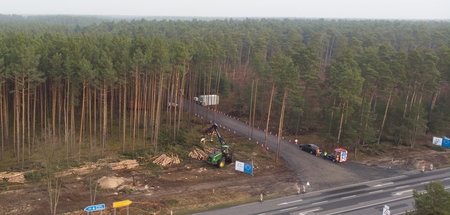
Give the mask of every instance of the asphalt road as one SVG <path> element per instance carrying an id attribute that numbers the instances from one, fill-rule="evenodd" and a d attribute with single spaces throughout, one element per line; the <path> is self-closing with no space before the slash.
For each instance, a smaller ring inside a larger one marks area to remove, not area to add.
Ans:
<path id="1" fill-rule="evenodd" d="M 425 185 L 432 181 L 441 181 L 447 190 L 450 189 L 450 168 L 446 168 L 429 172 L 421 173 L 417 171 L 413 171 L 394 177 L 371 181 L 313 192 L 263 201 L 262 203 L 256 202 L 218 210 L 199 213 L 198 215 L 208 214 L 209 215 L 227 215 L 231 214 L 268 215 L 278 214 L 301 215 L 311 214 L 320 215 L 324 214 L 331 215 L 343 214 L 350 215 L 381 215 L 384 205 L 388 205 L 390 209 L 391 215 L 405 214 L 405 211 L 413 209 L 413 201 L 412 194 L 413 190 L 423 191 Z"/>
<path id="2" fill-rule="evenodd" d="M 321 190 L 351 184 L 388 177 L 406 172 L 406 170 L 398 169 L 388 169 L 377 167 L 371 167 L 356 163 L 350 162 L 341 163 L 337 164 L 330 161 L 319 158 L 299 150 L 298 146 L 285 140 L 281 140 L 280 155 L 287 163 L 296 176 L 299 184 L 304 184 L 308 181 L 311 185 L 310 190 Z M 199 105 L 193 104 L 190 111 L 208 122 L 214 122 L 226 129 L 231 131 L 235 131 L 237 135 L 244 137 L 249 138 L 249 125 L 234 118 L 203 107 Z M 271 151 L 276 152 L 277 142 L 277 137 L 273 135 L 268 135 L 266 143 L 264 143 L 265 133 L 263 130 L 253 128 L 252 140 L 269 148 Z M 234 150 L 239 150 L 235 148 Z"/>

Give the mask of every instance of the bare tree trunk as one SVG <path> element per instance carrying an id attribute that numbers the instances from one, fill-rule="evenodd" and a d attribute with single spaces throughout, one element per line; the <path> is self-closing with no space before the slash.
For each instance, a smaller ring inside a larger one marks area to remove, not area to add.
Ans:
<path id="1" fill-rule="evenodd" d="M 3 99 L 4 95 L 3 94 L 2 88 L 0 85 L 0 120 L 1 126 L 0 124 L 1 132 L 1 150 L 0 161 L 3 161 L 4 151 L 4 141 L 5 143 L 4 129 L 5 123 L 4 125 L 3 110 Z"/>
<path id="2" fill-rule="evenodd" d="M 144 114 L 143 129 L 144 127 L 143 134 L 143 139 L 142 137 L 143 145 L 143 150 L 145 151 L 146 140 L 147 132 L 147 112 L 148 104 L 147 106 L 148 98 L 148 92 L 149 88 L 148 83 L 148 75 L 146 72 L 144 82 L 144 89 L 143 93 L 144 101 L 143 100 L 144 108 Z"/>
<path id="3" fill-rule="evenodd" d="M 25 97 L 25 83 L 24 76 L 22 76 L 22 169 L 24 168 L 24 164 L 25 142 L 25 108 L 26 104 Z"/>
<path id="4" fill-rule="evenodd" d="M 345 109 L 345 103 L 342 103 L 341 116 L 339 130 L 337 139 L 337 143 L 338 147 L 340 143 L 340 140 L 342 129 L 343 122 Z"/>
<path id="5" fill-rule="evenodd" d="M 19 166 L 20 162 L 20 106 L 19 95 L 18 82 L 17 78 L 15 78 L 15 98 L 14 105 L 16 113 L 15 115 L 16 127 L 16 135 L 17 153 L 17 163 Z"/>
<path id="6" fill-rule="evenodd" d="M 135 148 L 136 132 L 136 126 L 137 116 L 138 98 L 138 87 L 139 83 L 138 74 L 138 65 L 136 64 L 135 82 L 135 87 L 134 108 L 134 113 L 133 126 L 132 143 L 132 149 L 133 153 L 135 152 Z"/>
<path id="7" fill-rule="evenodd" d="M 3 101 L 3 111 L 4 116 L 3 118 L 4 122 L 3 126 L 4 124 L 5 143 L 5 145 L 9 146 L 9 125 L 8 106 L 8 96 L 6 89 L 6 85 L 5 88 L 3 91 L 3 96 L 4 94 Z M 0 114 L 2 114 L 1 112 Z"/>
<path id="8" fill-rule="evenodd" d="M 106 79 L 104 79 L 103 82 L 103 126 L 102 133 L 103 131 L 102 144 L 102 157 L 104 154 L 106 141 L 107 135 L 107 104 L 108 100 L 107 97 L 107 92 Z"/>
<path id="9" fill-rule="evenodd" d="M 71 120 L 70 137 L 70 146 L 69 153 L 72 154 L 74 142 L 75 140 L 75 108 L 74 97 L 74 93 L 73 91 L 71 95 L 71 100 L 70 104 L 71 108 Z"/>
<path id="10" fill-rule="evenodd" d="M 252 80 L 251 96 L 250 103 L 249 118 L 248 124 L 249 128 L 248 133 L 248 135 L 251 139 L 251 132 L 252 134 L 251 129 L 252 131 L 251 127 L 252 117 L 252 113 L 253 107 L 252 109 L 253 103 L 253 96 L 254 92 L 253 94 L 254 84 L 254 80 Z"/>
<path id="11" fill-rule="evenodd" d="M 90 154 L 92 154 L 94 145 L 93 147 L 92 132 L 92 94 L 91 87 L 89 87 L 88 89 L 87 87 L 86 93 L 85 93 L 87 97 L 88 112 L 89 122 L 89 144 Z M 87 86 L 89 86 L 88 84 Z"/>
<path id="12" fill-rule="evenodd" d="M 177 123 L 177 107 L 178 97 L 179 79 L 179 73 L 180 72 L 176 71 L 176 76 L 174 86 L 175 90 L 174 91 L 174 95 L 172 99 L 171 97 L 173 103 L 174 115 L 174 120 L 173 137 L 175 141 L 175 139 L 177 134 L 176 131 L 177 131 L 176 127 Z"/>
<path id="13" fill-rule="evenodd" d="M 185 70 L 185 66 L 184 66 L 182 78 L 181 83 L 181 89 L 179 103 L 179 111 L 178 122 L 177 133 L 180 129 L 181 119 L 183 115 L 183 107 L 184 101 L 185 83 L 185 76 L 187 72 Z"/>
<path id="14" fill-rule="evenodd" d="M 110 132 L 108 133 L 113 134 L 113 113 L 114 97 L 114 90 L 112 85 L 110 88 L 111 91 L 110 96 L 111 100 L 110 98 Z"/>
<path id="15" fill-rule="evenodd" d="M 84 111 L 85 105 L 84 106 L 85 98 L 85 90 L 86 84 L 85 86 L 85 81 L 83 81 L 82 92 L 82 109 L 80 125 L 79 139 L 78 150 L 78 161 L 80 161 L 81 157 L 81 147 L 82 139 L 83 129 L 84 113 L 85 109 Z M 91 151 L 92 153 L 92 148 Z"/>
<path id="16" fill-rule="evenodd" d="M 257 78 L 255 85 L 255 90 L 253 98 L 254 97 L 253 107 L 252 118 L 251 134 L 251 138 L 253 138 L 253 130 L 255 126 L 254 121 L 255 123 L 255 119 L 256 105 L 257 98 L 258 84 L 258 80 Z"/>
<path id="17" fill-rule="evenodd" d="M 158 93 L 158 100 L 156 110 L 156 117 L 155 134 L 154 149 L 156 153 L 157 151 L 158 139 L 159 133 L 160 117 L 162 97 L 162 89 L 164 76 L 161 74 L 159 86 Z"/>
<path id="18" fill-rule="evenodd" d="M 277 145 L 277 149 L 276 162 L 277 162 L 279 157 L 281 145 L 281 141 L 283 125 L 284 118 L 285 106 L 285 102 L 287 95 L 287 91 L 285 90 L 284 92 L 282 104 L 281 114 L 279 128 L 278 132 Z"/>
<path id="19" fill-rule="evenodd" d="M 431 118 L 432 112 L 436 103 L 438 95 L 439 95 L 440 89 L 436 90 L 438 91 L 433 92 L 432 99 L 431 99 L 428 113 L 428 117 L 427 118 L 429 123 L 431 120 Z"/>
<path id="20" fill-rule="evenodd" d="M 274 84 L 273 82 L 272 87 L 270 98 L 268 113 L 266 125 L 265 134 L 264 144 L 266 144 L 268 134 L 269 130 L 268 131 L 269 127 L 270 117 L 272 105 L 273 98 L 274 92 Z"/>
<path id="21" fill-rule="evenodd" d="M 52 91 L 52 143 L 53 145 L 55 140 L 56 134 L 56 110 L 57 94 L 56 83 L 53 82 Z"/>
<path id="22" fill-rule="evenodd" d="M 405 101 L 403 113 L 402 117 L 405 118 L 406 114 L 406 111 L 408 106 L 408 102 L 407 102 L 409 98 L 409 94 L 408 94 L 405 99 Z"/>
<path id="23" fill-rule="evenodd" d="M 64 112 L 64 123 L 65 127 L 64 132 L 64 136 L 66 147 L 66 160 L 68 164 L 69 158 L 69 102 L 70 86 L 70 82 L 68 78 L 67 83 L 67 89 L 65 97 Z"/>
<path id="24" fill-rule="evenodd" d="M 94 147 L 98 146 L 97 145 L 97 116 L 97 89 L 94 88 L 93 101 L 93 114 L 94 126 L 93 124 L 94 132 L 93 138 L 94 140 Z"/>
<path id="25" fill-rule="evenodd" d="M 411 142 L 411 148 L 413 148 L 415 144 L 416 137 L 417 131 L 417 122 L 419 121 L 420 117 L 420 107 L 422 100 L 423 96 L 423 92 L 420 96 L 418 106 L 417 114 L 415 120 L 414 126 L 414 130 Z"/>
<path id="26" fill-rule="evenodd" d="M 121 135 L 122 131 L 121 130 L 122 126 L 121 122 L 122 124 L 122 86 L 117 87 L 119 88 L 118 99 L 119 104 L 118 105 L 118 118 L 119 116 L 118 123 L 118 141 L 121 141 Z"/>
<path id="27" fill-rule="evenodd" d="M 328 130 L 328 134 L 331 135 L 331 129 L 334 116 L 334 109 L 332 109 L 331 114 L 329 126 Z M 335 106 L 336 102 L 336 98 L 334 98 L 333 101 L 333 107 Z"/>
<path id="28" fill-rule="evenodd" d="M 123 116 L 122 118 L 123 122 L 122 124 L 123 128 L 122 139 L 122 153 L 126 152 L 125 151 L 125 146 L 126 128 L 126 101 L 127 103 L 126 97 L 127 93 L 126 88 L 126 82 L 123 87 Z M 126 78 L 126 75 L 125 76 Z"/>
<path id="29" fill-rule="evenodd" d="M 380 130 L 380 132 L 378 138 L 377 144 L 380 144 L 381 137 L 383 130 L 384 126 L 388 111 L 392 95 L 392 88 L 390 93 L 386 106 L 384 115 Z"/>

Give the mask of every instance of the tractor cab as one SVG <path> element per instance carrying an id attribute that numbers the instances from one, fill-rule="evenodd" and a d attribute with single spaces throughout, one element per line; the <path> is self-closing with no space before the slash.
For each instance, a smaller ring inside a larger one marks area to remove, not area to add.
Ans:
<path id="1" fill-rule="evenodd" d="M 221 146 L 222 148 L 222 153 L 227 154 L 228 154 L 230 150 L 228 145 L 223 145 Z"/>

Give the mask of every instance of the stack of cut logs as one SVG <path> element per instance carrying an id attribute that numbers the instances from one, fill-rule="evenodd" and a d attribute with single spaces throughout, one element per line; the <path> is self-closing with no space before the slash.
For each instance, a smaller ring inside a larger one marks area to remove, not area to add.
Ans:
<path id="1" fill-rule="evenodd" d="M 199 160 L 206 160 L 208 156 L 208 153 L 207 152 L 202 150 L 203 149 L 195 148 L 194 150 L 189 153 L 189 157 Z"/>
<path id="2" fill-rule="evenodd" d="M 179 160 L 178 156 L 168 156 L 165 154 L 163 154 L 156 159 L 152 162 L 158 165 L 165 166 L 173 164 L 179 164 L 180 162 L 180 158 Z"/>

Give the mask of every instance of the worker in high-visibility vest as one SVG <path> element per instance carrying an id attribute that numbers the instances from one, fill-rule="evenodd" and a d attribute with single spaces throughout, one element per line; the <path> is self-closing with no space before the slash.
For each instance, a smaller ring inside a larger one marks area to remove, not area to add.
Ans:
<path id="1" fill-rule="evenodd" d="M 316 156 L 319 156 L 320 155 L 320 151 L 318 147 L 316 151 Z"/>

